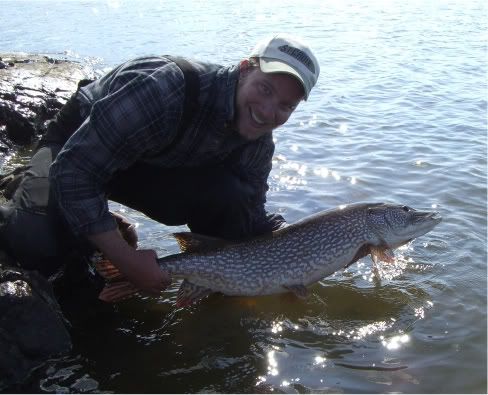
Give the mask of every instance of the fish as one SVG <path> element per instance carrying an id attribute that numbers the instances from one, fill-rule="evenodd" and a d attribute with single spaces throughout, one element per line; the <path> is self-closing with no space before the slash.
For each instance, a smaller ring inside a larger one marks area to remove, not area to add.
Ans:
<path id="1" fill-rule="evenodd" d="M 173 233 L 182 252 L 158 258 L 157 262 L 163 270 L 174 276 L 184 278 L 177 293 L 176 306 L 183 307 L 192 304 L 210 294 L 217 292 L 231 296 L 256 296 L 292 292 L 300 298 L 307 298 L 309 286 L 341 269 L 346 268 L 369 254 L 375 264 L 380 261 L 387 263 L 395 262 L 395 249 L 431 231 L 443 219 L 436 211 L 419 211 L 404 205 L 384 203 L 355 203 L 319 212 L 273 232 L 240 242 L 230 242 L 190 232 Z M 112 290 L 109 284 L 100 294 L 100 300 L 114 301 L 138 291 L 129 283 L 121 284 L 123 278 L 110 262 L 104 261 L 96 268 L 107 280 L 115 279 Z"/>

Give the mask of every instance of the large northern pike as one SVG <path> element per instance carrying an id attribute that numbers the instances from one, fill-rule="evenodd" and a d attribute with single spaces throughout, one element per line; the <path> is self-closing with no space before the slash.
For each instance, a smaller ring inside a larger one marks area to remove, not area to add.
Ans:
<path id="1" fill-rule="evenodd" d="M 406 206 L 378 203 L 366 204 L 353 204 L 318 213 L 267 235 L 242 242 L 230 244 L 214 239 L 188 232 L 174 234 L 183 252 L 157 259 L 161 268 L 172 275 L 184 278 L 177 295 L 177 306 L 185 306 L 213 292 L 239 296 L 266 295 L 290 291 L 301 297 L 306 297 L 308 286 L 370 254 L 374 262 L 378 260 L 393 262 L 395 257 L 392 250 L 432 230 L 442 219 L 437 212 L 421 212 Z M 121 294 L 117 289 L 108 287 L 99 295 L 102 300 L 117 300 Z M 98 270 L 108 278 L 110 270 L 101 265 Z"/>

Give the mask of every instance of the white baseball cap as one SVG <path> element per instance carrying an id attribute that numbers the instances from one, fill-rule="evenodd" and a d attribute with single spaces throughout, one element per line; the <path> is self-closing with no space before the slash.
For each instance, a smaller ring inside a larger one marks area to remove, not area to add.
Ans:
<path id="1" fill-rule="evenodd" d="M 304 87 L 306 101 L 311 90 L 316 83 L 320 72 L 320 67 L 316 58 L 313 54 L 309 46 L 299 39 L 286 34 L 281 33 L 265 39 L 259 42 L 252 51 L 250 58 L 254 57 L 259 58 L 260 70 L 266 73 L 287 73 L 292 75 L 298 79 Z"/>

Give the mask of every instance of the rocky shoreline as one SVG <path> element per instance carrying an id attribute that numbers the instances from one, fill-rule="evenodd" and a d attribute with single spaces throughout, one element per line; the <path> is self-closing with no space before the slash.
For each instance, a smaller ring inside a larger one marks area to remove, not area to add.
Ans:
<path id="1" fill-rule="evenodd" d="M 31 143 L 41 134 L 45 131 L 46 124 L 57 112 L 77 88 L 78 81 L 87 78 L 93 78 L 93 72 L 87 67 L 69 60 L 58 59 L 44 55 L 20 54 L 0 54 L 0 135 L 1 140 L 0 151 L 4 151 L 12 148 L 12 143 L 16 145 L 26 145 Z"/>
<path id="2" fill-rule="evenodd" d="M 47 124 L 75 91 L 79 80 L 94 77 L 93 70 L 80 63 L 40 54 L 4 53 L 0 55 L 0 174 L 0 203 L 4 202 L 15 188 L 18 172 L 17 168 L 5 173 L 6 158 L 16 155 L 18 151 L 30 146 L 44 133 Z M 52 283 L 35 272 L 21 269 L 0 250 L 0 392 L 20 383 L 27 378 L 32 370 L 41 365 L 50 358 L 63 355 L 69 352 L 72 346 L 69 331 L 69 326 L 56 299 Z"/>

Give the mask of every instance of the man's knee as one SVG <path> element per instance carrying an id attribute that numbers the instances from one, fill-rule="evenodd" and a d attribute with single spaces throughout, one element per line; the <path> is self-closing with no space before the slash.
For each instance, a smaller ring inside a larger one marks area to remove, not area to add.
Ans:
<path id="1" fill-rule="evenodd" d="M 252 236 L 252 216 L 251 209 L 254 193 L 254 191 L 251 185 L 230 172 L 226 171 L 213 178 L 207 184 L 195 201 L 188 224 L 189 228 L 194 232 L 201 233 L 218 237 L 235 240 Z"/>
<path id="2" fill-rule="evenodd" d="M 204 190 L 203 189 L 202 203 L 217 210 L 221 210 L 225 212 L 231 210 L 238 210 L 249 205 L 249 204 L 252 199 L 254 191 L 250 184 L 244 181 L 232 173 L 227 171 L 220 173 L 217 177 L 213 177 L 209 183 L 208 181 Z"/>
<path id="3" fill-rule="evenodd" d="M 15 259 L 23 268 L 39 270 L 43 275 L 49 275 L 53 273 L 61 263 L 61 258 L 66 247 L 58 237 L 60 232 L 54 228 L 49 218 L 43 214 L 38 214 L 24 210 L 7 206 L 2 206 L 0 212 L 2 219 L 0 227 L 0 247 Z"/>
<path id="4" fill-rule="evenodd" d="M 161 169 L 155 166 L 140 163 L 116 175 L 109 185 L 109 198 L 142 212 L 151 218 L 167 225 L 180 225 L 187 224 L 192 231 L 216 236 L 236 239 L 249 236 L 250 228 L 250 208 L 253 204 L 254 190 L 251 185 L 240 178 L 230 170 L 223 166 L 196 168 Z"/>

